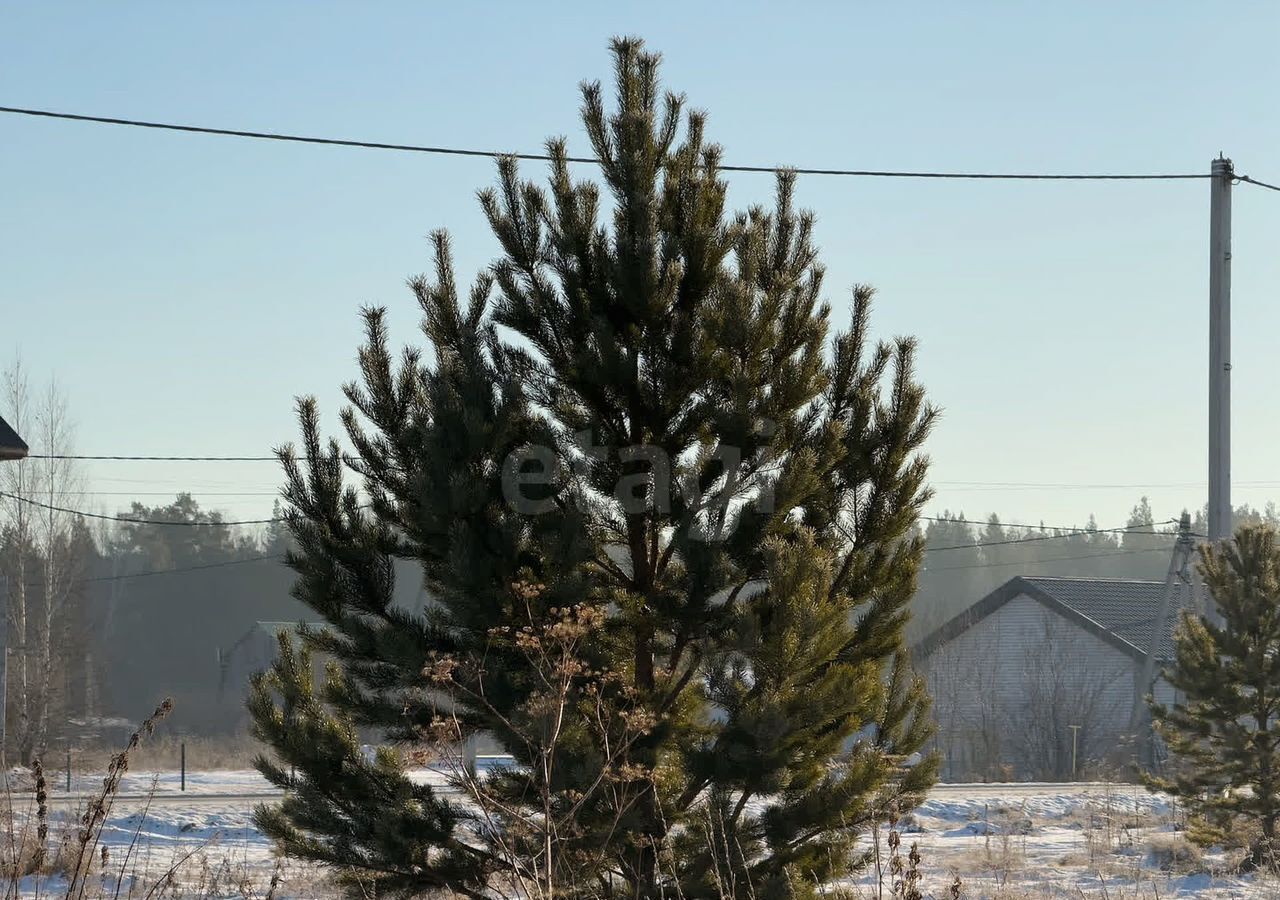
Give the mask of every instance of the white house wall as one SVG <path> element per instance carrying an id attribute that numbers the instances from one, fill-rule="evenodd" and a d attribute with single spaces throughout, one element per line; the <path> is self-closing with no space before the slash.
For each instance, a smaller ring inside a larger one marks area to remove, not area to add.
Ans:
<path id="1" fill-rule="evenodd" d="M 938 727 L 937 747 L 944 757 L 944 777 L 1070 777 L 1072 725 L 1079 725 L 1077 755 L 1079 764 L 1091 764 L 1115 752 L 1119 738 L 1127 731 L 1137 670 L 1134 659 L 1027 595 L 1019 595 L 933 652 L 921 663 L 932 690 Z M 1162 684 L 1157 693 L 1168 696 L 1168 686 Z"/>

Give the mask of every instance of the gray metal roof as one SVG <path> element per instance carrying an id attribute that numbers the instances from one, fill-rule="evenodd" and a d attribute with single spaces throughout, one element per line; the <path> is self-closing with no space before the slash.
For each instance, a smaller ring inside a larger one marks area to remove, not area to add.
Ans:
<path id="1" fill-rule="evenodd" d="M 935 631 L 917 645 L 916 652 L 924 657 L 1018 596 L 1029 596 L 1134 657 L 1145 656 L 1149 650 L 1153 626 L 1164 586 L 1164 582 L 1097 578 L 1030 577 L 1015 577 Z M 1172 633 L 1179 619 L 1179 608 L 1186 608 L 1191 602 L 1190 590 L 1185 586 L 1179 586 L 1159 647 L 1158 660 L 1172 659 L 1173 648 Z"/>
<path id="2" fill-rule="evenodd" d="M 293 632 L 301 625 L 314 628 L 322 627 L 325 623 L 321 622 L 279 621 L 266 621 L 260 620 L 255 623 L 255 628 L 266 632 L 272 635 L 277 635 L 281 632 Z"/>
<path id="3" fill-rule="evenodd" d="M 1023 577 L 1022 581 L 1038 589 L 1146 653 L 1151 644 L 1152 630 L 1164 586 L 1163 582 L 1092 578 Z M 1170 659 L 1173 651 L 1172 633 L 1179 619 L 1178 608 L 1189 604 L 1190 592 L 1184 585 L 1177 593 L 1162 636 L 1158 658 Z"/>

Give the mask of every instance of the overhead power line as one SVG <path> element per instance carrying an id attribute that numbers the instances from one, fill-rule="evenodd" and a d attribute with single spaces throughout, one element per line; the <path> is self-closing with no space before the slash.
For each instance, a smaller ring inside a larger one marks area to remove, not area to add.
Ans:
<path id="1" fill-rule="evenodd" d="M 44 509 L 93 519 L 143 525 L 181 527 L 234 526 L 272 524 L 284 520 L 280 516 L 261 519 L 208 522 L 199 522 L 145 519 L 91 512 L 54 505 L 12 493 L 0 491 L 0 496 Z M 1163 522 L 1110 529 L 1082 529 L 1057 526 L 996 523 L 1004 528 L 1054 531 L 1052 534 L 998 541 L 945 547 L 927 548 L 925 552 L 936 552 L 978 548 L 990 546 L 1027 543 L 1101 534 L 1130 532 L 1152 527 L 1156 524 L 1170 524 L 1173 520 Z M 980 520 L 919 516 L 919 520 L 970 525 L 987 525 L 992 523 Z"/>
<path id="2" fill-rule="evenodd" d="M 993 524 L 1003 528 L 1051 531 L 1070 531 L 1074 533 L 1102 533 L 1124 531 L 1140 528 L 1153 527 L 1157 525 L 1178 524 L 1176 519 L 1163 520 L 1159 522 L 1151 522 L 1120 528 L 1103 530 L 1087 528 L 1082 529 L 1078 526 L 1069 526 L 1037 524 L 994 522 L 989 519 L 983 520 L 977 520 L 960 517 L 917 516 L 919 520 L 941 523 L 952 523 L 987 526 Z"/>
<path id="3" fill-rule="evenodd" d="M 70 583 L 74 585 L 118 581 L 157 576 L 171 575 L 211 569 L 217 569 L 271 560 L 283 560 L 286 554 L 266 554 L 211 563 L 165 569 L 146 570 L 139 572 L 100 576 L 95 576 L 73 579 Z M 27 582 L 25 587 L 37 589 L 42 587 L 41 582 Z"/>
<path id="4" fill-rule="evenodd" d="M 230 567 L 260 562 L 285 559 L 285 554 L 266 554 L 239 559 L 168 569 L 153 570 L 115 575 L 89 577 L 73 580 L 75 584 L 105 582 L 180 574 L 197 571 Z M 1032 566 L 1050 563 L 1157 552 L 1168 552 L 1168 547 L 1127 549 L 1119 549 L 1098 553 L 1060 557 L 1038 560 L 1021 560 L 993 564 L 985 563 L 925 569 L 932 572 L 955 571 L 980 568 L 999 568 L 1017 566 Z M 32 583 L 28 587 L 38 587 L 38 584 Z"/>
<path id="5" fill-rule="evenodd" d="M 275 523 L 283 520 L 277 517 L 263 519 L 207 522 L 176 521 L 133 518 L 78 510 L 50 504 L 8 492 L 0 491 L 0 496 L 43 509 L 88 518 L 132 524 L 181 527 L 202 527 L 225 526 L 257 525 Z"/>
<path id="6" fill-rule="evenodd" d="M 954 489 L 990 489 L 1135 490 L 1147 488 L 1183 488 L 1204 487 L 1204 481 L 1111 483 L 949 480 L 933 482 L 933 486 Z M 278 457 L 241 455 L 215 456 L 135 455 L 39 454 L 30 452 L 26 458 L 40 460 L 106 461 L 235 462 L 278 462 Z M 1234 481 L 1236 486 L 1270 487 L 1280 485 L 1278 480 Z M 96 480 L 113 481 L 130 481 L 130 479 L 104 478 Z M 135 483 L 150 484 L 153 480 L 139 479 Z M 1034 525 L 1021 525 L 1015 527 L 1040 528 Z M 988 524 L 984 521 L 971 521 L 970 524 Z"/>
<path id="7" fill-rule="evenodd" d="M 1238 175 L 1237 178 L 1240 181 L 1271 190 L 1280 192 L 1280 186 L 1261 181 L 1244 175 Z"/>
<path id="8" fill-rule="evenodd" d="M 175 461 L 198 462 L 251 462 L 278 461 L 278 457 L 272 456 L 168 456 L 152 455 L 148 456 L 134 455 L 88 455 L 66 454 L 28 454 L 26 458 L 31 459 L 96 461 Z"/>
<path id="9" fill-rule="evenodd" d="M 260 140 L 468 157 L 495 158 L 507 157 L 531 161 L 551 161 L 550 154 L 518 152 L 504 153 L 499 151 L 310 136 L 282 133 L 188 125 L 19 107 L 0 106 L 0 113 L 156 130 Z M 723 164 L 717 167 L 720 171 L 774 174 L 782 167 L 801 175 L 928 179 L 1092 181 L 1131 181 L 1204 179 L 1212 176 L 1207 173 L 1036 173 L 905 171 Z M 568 162 L 598 165 L 600 160 L 590 157 L 568 156 Z"/>
<path id="10" fill-rule="evenodd" d="M 950 480 L 933 482 L 933 486 L 954 489 L 1064 489 L 1081 490 L 1088 489 L 1109 490 L 1155 488 L 1180 488 L 1203 487 L 1204 481 L 1107 483 Z M 278 457 L 241 455 L 215 456 L 137 455 L 45 454 L 31 453 L 25 458 L 40 460 L 111 461 L 226 462 L 278 462 Z M 1278 486 L 1280 482 L 1276 480 L 1234 481 L 1237 486 Z M 128 481 L 128 479 L 104 478 L 100 480 Z M 1039 526 L 1025 525 L 1020 527 L 1034 528 Z M 144 479 L 136 483 L 151 483 Z"/>
<path id="11" fill-rule="evenodd" d="M 1022 481 L 945 480 L 932 482 L 935 487 L 962 488 L 1090 489 L 1126 489 L 1203 487 L 1204 481 L 1103 483 L 1099 482 L 1044 482 Z M 51 454 L 29 453 L 26 459 L 93 461 L 165 461 L 188 462 L 278 462 L 278 456 L 229 455 L 221 456 L 139 455 L 117 454 Z M 1237 486 L 1280 486 L 1280 480 L 1255 480 L 1251 481 L 1234 481 Z M 130 479 L 104 478 L 100 480 L 126 481 Z M 1033 528 L 1040 526 L 1024 525 L 1019 527 Z M 151 483 L 140 479 L 137 483 Z M 972 524 L 988 524 L 984 521 Z"/>
<path id="12" fill-rule="evenodd" d="M 258 562 L 284 559 L 286 554 L 265 554 L 240 559 L 168 569 L 154 570 L 107 576 L 99 576 L 76 579 L 75 584 L 115 581 L 148 577 L 170 575 L 249 564 Z M 998 568 L 1016 566 L 1031 566 L 1050 563 L 1157 552 L 1168 552 L 1168 547 L 1125 549 L 1119 549 L 1097 553 L 1052 558 L 1040 560 L 1019 560 L 1002 563 L 986 563 L 926 569 L 931 572 L 954 571 L 979 568 Z"/>
<path id="13" fill-rule="evenodd" d="M 168 575 L 223 568 L 274 560 L 283 560 L 286 554 L 265 554 L 256 556 L 205 564 L 114 575 L 89 577 L 73 580 L 77 584 L 107 582 Z M 926 569 L 931 572 L 954 571 L 979 568 L 996 568 L 1033 565 L 1155 552 L 1168 552 L 1168 548 L 1158 547 L 1125 550 L 1121 549 L 1082 555 L 1076 555 L 1039 560 L 1021 560 L 994 564 L 986 563 Z"/>
<path id="14" fill-rule="evenodd" d="M 986 547 L 1033 543 L 1064 539 L 1075 537 L 1108 534 L 1144 533 L 1159 537 L 1177 537 L 1171 532 L 1145 532 L 1141 529 L 1153 528 L 1155 524 L 1171 524 L 1176 520 L 1168 520 L 1162 522 L 1107 529 L 1086 529 L 1064 530 L 1054 529 L 1055 533 L 997 541 L 980 542 L 941 547 L 926 547 L 925 552 L 947 552 L 963 550 L 969 550 Z M 958 519 L 944 520 L 933 519 L 932 521 L 948 521 L 966 524 L 990 524 Z M 1000 525 L 1004 528 L 1039 528 L 1048 530 L 1046 526 Z"/>
<path id="15" fill-rule="evenodd" d="M 1153 548 L 1118 549 L 1096 553 L 1076 555 L 1034 560 L 1018 560 L 1000 563 L 982 563 L 940 567 L 926 567 L 924 571 L 935 573 L 979 569 L 987 569 L 1017 567 L 1027 568 L 1052 563 L 1068 562 L 1081 560 L 1116 557 L 1157 552 L 1166 554 L 1171 551 L 1169 547 L 1157 547 Z"/>
<path id="16" fill-rule="evenodd" d="M 1202 481 L 1164 482 L 1105 483 L 1073 482 L 1022 482 L 1000 481 L 938 481 L 930 483 L 935 487 L 953 489 L 1081 489 L 1112 489 L 1137 490 L 1147 488 L 1183 488 L 1202 487 L 1206 484 Z M 1238 486 L 1273 486 L 1280 485 L 1280 481 L 1272 480 L 1262 480 L 1244 481 L 1236 480 L 1232 483 Z"/>
<path id="17" fill-rule="evenodd" d="M 178 574 L 188 572 L 222 568 L 271 560 L 281 560 L 285 558 L 285 554 L 266 554 L 256 556 L 213 563 L 201 564 L 170 569 L 148 570 L 140 572 L 106 576 L 87 577 L 75 580 L 77 584 L 113 581 Z"/>
<path id="18" fill-rule="evenodd" d="M 139 497 L 151 496 L 172 497 L 185 493 L 202 497 L 257 497 L 268 496 L 279 497 L 280 491 L 229 491 L 193 489 L 189 490 L 151 491 L 79 491 L 75 493 L 96 496 Z"/>

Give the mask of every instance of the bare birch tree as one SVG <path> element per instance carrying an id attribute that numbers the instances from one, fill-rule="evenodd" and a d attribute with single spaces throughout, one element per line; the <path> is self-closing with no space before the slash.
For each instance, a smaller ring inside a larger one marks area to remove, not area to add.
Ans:
<path id="1" fill-rule="evenodd" d="M 1099 763 L 1118 743 L 1123 714 L 1133 679 L 1133 666 L 1122 659 L 1098 655 L 1093 639 L 1078 631 L 1063 628 L 1045 613 L 1043 638 L 1026 648 L 1022 659 L 1020 687 L 1024 701 L 1013 708 L 1006 726 L 1014 740 L 1020 770 L 1036 777 L 1063 781 L 1073 776 L 1073 765 L 1084 766 Z M 1077 744 L 1073 739 L 1073 727 L 1079 730 Z"/>
<path id="2" fill-rule="evenodd" d="M 19 357 L 4 374 L 4 404 L 7 419 L 42 452 L 39 457 L 10 462 L 0 469 L 0 509 L 3 513 L 9 555 L 5 562 L 8 679 L 5 691 L 12 731 L 6 728 L 6 745 L 16 748 L 19 760 L 25 764 L 43 752 L 49 733 L 51 704 L 59 662 L 58 649 L 69 626 L 68 607 L 85 565 L 83 542 L 76 539 L 76 516 L 62 510 L 78 508 L 83 490 L 82 476 L 74 461 L 62 458 L 73 453 L 74 431 L 65 396 L 53 379 L 39 394 L 32 387 L 29 372 Z"/>
<path id="3" fill-rule="evenodd" d="M 1003 708 L 996 651 L 990 640 L 967 645 L 953 644 L 938 649 L 928 660 L 929 681 L 936 724 L 935 747 L 945 761 L 945 777 L 950 780 L 995 777 L 1000 775 L 1003 762 L 1002 749 L 1009 718 Z"/>
<path id="4" fill-rule="evenodd" d="M 79 518 L 65 510 L 80 508 L 84 488 L 83 475 L 75 461 L 63 458 L 74 451 L 75 426 L 69 415 L 66 398 L 55 380 L 51 378 L 37 412 L 35 436 L 39 446 L 46 448 L 46 455 L 39 461 L 43 506 L 37 508 L 39 518 L 36 532 L 44 569 L 42 602 L 36 624 L 35 647 L 37 674 L 30 749 L 36 755 L 43 755 L 49 733 L 50 701 L 54 688 L 55 666 L 55 623 L 60 624 L 58 638 L 69 638 L 72 619 L 69 607 L 87 561 L 74 536 Z M 59 640 L 60 646 L 68 646 L 69 640 Z"/>
<path id="5" fill-rule="evenodd" d="M 4 649 L 8 662 L 7 698 L 13 701 L 6 717 L 16 721 L 11 740 L 21 746 L 27 742 L 30 731 L 30 671 L 27 645 L 29 598 L 32 586 L 29 563 L 34 547 L 33 507 L 27 502 L 39 489 L 39 471 L 35 460 L 24 459 L 11 462 L 0 468 L 0 477 L 4 486 L 3 502 L 12 556 L 6 568 L 6 607 L 7 645 Z M 34 425 L 34 404 L 27 371 L 20 356 L 4 374 L 4 389 L 7 418 L 19 434 L 30 434 Z M 5 735 L 10 737 L 6 722 Z"/>

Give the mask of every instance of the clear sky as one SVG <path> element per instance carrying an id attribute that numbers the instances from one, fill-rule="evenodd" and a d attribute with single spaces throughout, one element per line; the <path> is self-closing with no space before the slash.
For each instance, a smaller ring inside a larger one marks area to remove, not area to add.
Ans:
<path id="1" fill-rule="evenodd" d="M 896 169 L 1199 173 L 1221 149 L 1247 174 L 1280 182 L 1280 119 L 1275 113 L 1280 5 L 1189 3 L 509 3 L 33 4 L 0 2 L 0 104 L 246 129 L 503 150 L 537 150 L 548 135 L 568 135 L 571 151 L 587 151 L 577 118 L 579 81 L 609 77 L 609 36 L 636 33 L 665 55 L 665 82 L 711 113 L 709 131 L 732 163 Z M 490 161 L 246 141 L 0 116 L 0 363 L 19 351 L 39 378 L 55 374 L 71 400 L 83 454 L 258 454 L 293 436 L 293 396 L 318 394 L 335 429 L 339 384 L 353 376 L 361 303 L 389 305 L 399 339 L 414 340 L 418 313 L 403 281 L 428 266 L 425 235 L 440 225 L 451 229 L 464 278 L 496 254 L 473 194 L 494 179 Z M 1143 492 L 1161 517 L 1204 502 L 1207 348 L 1207 182 L 1021 183 L 862 180 L 803 177 L 798 198 L 816 212 L 830 300 L 846 321 L 848 286 L 862 280 L 879 288 L 878 332 L 919 335 L 922 377 L 946 414 L 931 444 L 937 503 L 974 516 L 995 510 L 1006 520 L 1119 525 Z M 1259 505 L 1280 494 L 1275 342 L 1280 330 L 1280 195 L 1244 185 L 1235 188 L 1234 303 L 1235 499 Z M 242 518 L 268 514 L 278 477 L 273 464 L 98 463 L 89 468 L 93 506 L 114 509 L 128 494 L 192 488 L 203 501 Z M 768 176 L 735 175 L 729 197 L 736 208 L 768 198 Z M 1074 485 L 996 489 L 990 481 Z"/>

